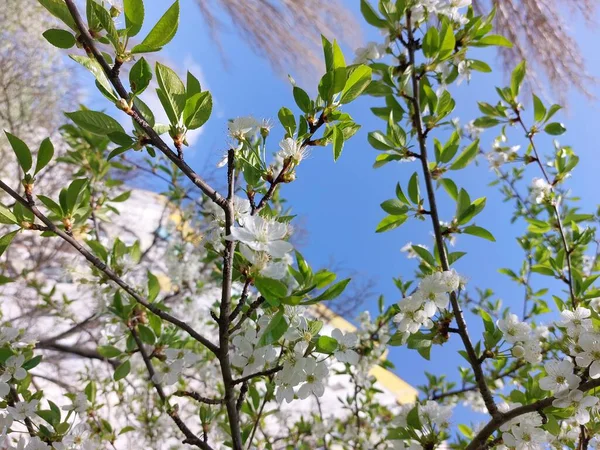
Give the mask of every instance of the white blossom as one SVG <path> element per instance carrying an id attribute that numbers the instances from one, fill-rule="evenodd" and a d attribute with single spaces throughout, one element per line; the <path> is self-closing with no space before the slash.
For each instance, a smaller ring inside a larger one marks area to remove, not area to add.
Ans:
<path id="1" fill-rule="evenodd" d="M 250 116 L 236 118 L 230 121 L 228 126 L 229 134 L 232 138 L 239 140 L 243 140 L 248 138 L 256 134 L 260 126 L 259 122 L 254 118 Z"/>
<path id="2" fill-rule="evenodd" d="M 576 364 L 581 367 L 589 367 L 589 374 L 592 379 L 600 378 L 600 336 L 592 333 L 583 333 L 579 339 L 579 345 L 583 351 L 576 354 Z"/>
<path id="3" fill-rule="evenodd" d="M 253 250 L 258 251 L 263 251 L 276 258 L 280 258 L 293 249 L 292 245 L 284 239 L 288 233 L 288 228 L 286 224 L 274 221 L 269 221 L 263 218 L 258 215 L 254 215 L 247 218 L 244 222 L 244 227 L 232 227 L 230 236 L 226 236 L 226 240 L 236 240 L 245 244 Z"/>
<path id="4" fill-rule="evenodd" d="M 357 345 L 358 338 L 356 334 L 351 332 L 344 333 L 337 328 L 332 331 L 331 337 L 335 339 L 338 343 L 338 346 L 334 353 L 335 358 L 341 362 L 348 363 L 353 365 L 357 364 L 359 360 L 359 356 L 357 352 L 352 349 Z"/>
<path id="5" fill-rule="evenodd" d="M 589 409 L 597 404 L 599 400 L 596 396 L 588 396 L 578 389 L 574 389 L 565 396 L 555 399 L 552 404 L 558 408 L 565 408 L 574 407 L 575 411 L 574 417 L 579 425 L 583 425 L 589 422 L 590 418 Z"/>
<path id="6" fill-rule="evenodd" d="M 568 390 L 575 388 L 579 385 L 581 378 L 573 373 L 574 368 L 574 364 L 566 359 L 561 361 L 549 361 L 544 364 L 547 376 L 540 379 L 539 384 L 542 389 L 550 391 L 554 391 L 555 395 L 559 396 L 563 394 Z"/>
<path id="7" fill-rule="evenodd" d="M 303 378 L 304 384 L 301 385 L 297 392 L 299 399 L 305 399 L 312 394 L 320 398 L 324 393 L 325 388 L 324 381 L 325 378 L 328 374 L 328 369 L 325 362 L 318 362 L 313 358 L 306 358 L 303 365 Z"/>

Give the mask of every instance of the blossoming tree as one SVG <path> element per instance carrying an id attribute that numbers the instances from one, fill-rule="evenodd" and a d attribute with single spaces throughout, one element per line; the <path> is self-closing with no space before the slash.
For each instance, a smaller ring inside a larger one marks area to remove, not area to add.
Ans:
<path id="1" fill-rule="evenodd" d="M 225 189 L 217 189 L 185 162 L 186 133 L 202 127 L 212 113 L 212 98 L 191 72 L 183 82 L 173 69 L 158 62 L 153 69 L 143 55 L 159 51 L 175 36 L 179 20 L 179 1 L 174 2 L 144 38 L 131 45 L 145 21 L 143 0 L 124 0 L 123 12 L 102 2 L 86 1 L 85 19 L 74 0 L 38 0 L 62 25 L 43 34 L 52 46 L 75 50 L 72 58 L 90 71 L 100 92 L 114 106 L 113 114 L 132 118 L 130 132 L 108 113 L 83 109 L 66 114 L 73 123 L 64 128 L 63 137 L 72 148 L 60 161 L 80 167 L 58 192 L 40 192 L 34 181 L 55 158 L 53 142 L 46 138 L 33 153 L 24 137 L 5 131 L 22 174 L 19 186 L 0 181 L 8 202 L 0 207 L 0 221 L 8 227 L 0 242 L 2 254 L 20 232 L 64 242 L 91 266 L 84 282 L 94 285 L 105 301 L 97 318 L 104 328 L 101 346 L 85 356 L 106 361 L 113 370 L 109 381 L 86 369 L 62 408 L 33 385 L 31 371 L 42 361 L 33 336 L 8 321 L 0 329 L 0 448 L 30 449 L 119 448 L 121 435 L 131 433 L 154 448 L 182 445 L 203 449 L 300 448 L 348 449 L 435 448 L 447 441 L 456 449 L 588 447 L 598 429 L 594 389 L 600 385 L 600 339 L 596 279 L 598 275 L 592 214 L 581 213 L 563 184 L 579 161 L 571 148 L 557 144 L 547 159 L 538 150 L 538 134 L 563 135 L 565 126 L 552 120 L 560 108 L 533 97 L 531 114 L 521 103 L 520 88 L 526 72 L 525 62 L 515 68 L 509 87 L 497 88 L 498 101 L 479 104 L 482 115 L 462 130 L 451 118 L 455 103 L 448 86 L 490 69 L 485 62 L 470 58 L 471 47 L 510 46 L 505 38 L 492 34 L 493 13 L 485 17 L 475 15 L 468 0 L 381 0 L 376 7 L 363 0 L 360 7 L 366 21 L 383 32 L 386 40 L 358 50 L 354 63 L 348 64 L 337 42 L 322 38 L 325 69 L 314 98 L 292 81 L 293 110 L 284 106 L 276 113 L 285 135 L 272 156 L 271 122 L 242 117 L 228 122 L 230 142 L 222 163 Z M 313 146 L 332 146 L 334 161 L 341 157 L 344 144 L 360 128 L 344 109 L 361 94 L 383 100 L 372 112 L 385 121 L 385 131 L 370 131 L 368 142 L 379 152 L 374 167 L 404 160 L 417 168 L 407 183 L 399 182 L 393 197 L 380 205 L 386 214 L 375 231 L 389 232 L 414 219 L 433 229 L 434 249 L 418 244 L 405 249 L 419 261 L 417 280 L 395 280 L 401 299 L 373 319 L 362 313 L 359 333 L 323 332 L 323 322 L 306 310 L 340 296 L 349 283 L 326 269 L 315 271 L 290 242 L 292 216 L 279 197 Z M 483 294 L 477 300 L 451 266 L 466 253 L 449 250 L 447 243 L 460 233 L 494 241 L 492 234 L 474 221 L 487 204 L 484 197 L 474 199 L 460 184 L 460 172 L 482 154 L 478 136 L 485 129 L 501 127 L 493 149 L 486 154 L 505 199 L 515 204 L 513 221 L 528 224 L 519 241 L 526 254 L 522 268 L 500 270 L 525 290 L 523 313 L 518 316 Z M 178 207 L 185 221 L 167 264 L 142 265 L 146 254 L 137 242 L 130 246 L 117 238 L 106 239 L 99 225 L 123 199 L 111 191 L 113 172 L 138 164 L 167 174 L 169 200 Z M 422 397 L 413 404 L 391 407 L 378 402 L 372 366 L 392 367 L 383 357 L 387 346 L 405 345 L 429 359 L 432 345 L 444 345 L 451 337 L 460 340 L 461 388 L 439 376 L 428 374 Z M 322 409 L 274 431 L 267 423 L 280 404 L 323 395 L 329 374 L 345 374 L 353 394 L 339 400 L 347 414 L 331 418 Z M 490 416 L 484 425 L 452 424 L 452 407 L 462 399 Z M 169 124 L 156 123 L 154 113 L 139 97 L 154 79 Z M 217 297 L 203 318 L 191 315 L 193 298 L 203 292 Z M 189 304 L 164 293 L 157 272 L 163 272 L 177 288 L 189 291 Z M 560 281 L 565 289 L 533 289 L 531 279 L 538 276 Z M 483 321 L 483 335 L 468 333 L 465 308 Z M 526 149 L 508 143 L 509 126 L 521 130 Z M 552 294 L 556 307 L 550 327 L 541 325 L 540 316 L 553 311 L 544 299 Z M 440 221 L 440 203 L 456 205 L 450 221 Z M 538 172 L 527 191 L 523 186 L 532 168 Z M 201 198 L 179 188 L 185 179 Z M 131 419 L 122 427 L 114 408 Z M 135 152 L 148 154 L 146 160 L 138 163 Z M 157 434 L 165 434 L 177 441 L 161 441 Z M 79 322 L 68 333 L 82 329 Z"/>

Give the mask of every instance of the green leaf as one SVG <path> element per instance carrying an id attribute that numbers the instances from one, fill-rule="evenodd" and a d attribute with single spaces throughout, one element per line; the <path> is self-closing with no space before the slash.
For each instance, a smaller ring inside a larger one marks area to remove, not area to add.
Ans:
<path id="1" fill-rule="evenodd" d="M 294 85 L 293 90 L 293 96 L 297 105 L 303 113 L 307 113 L 311 110 L 310 105 L 311 103 L 310 98 L 306 92 L 302 89 Z"/>
<path id="2" fill-rule="evenodd" d="M 138 325 L 138 330 L 139 336 L 142 342 L 149 345 L 154 345 L 156 342 L 156 337 L 153 331 L 148 326 L 142 325 Z"/>
<path id="3" fill-rule="evenodd" d="M 365 65 L 358 65 L 349 75 L 341 95 L 340 102 L 342 105 L 350 102 L 357 98 L 367 87 L 371 81 L 372 69 Z"/>
<path id="4" fill-rule="evenodd" d="M 69 55 L 69 57 L 83 66 L 89 70 L 93 74 L 97 81 L 104 90 L 109 93 L 113 96 L 113 100 L 116 100 L 116 98 L 112 92 L 112 87 L 104 71 L 96 59 L 85 56 L 75 55 Z"/>
<path id="5" fill-rule="evenodd" d="M 378 28 L 384 28 L 387 26 L 387 22 L 379 17 L 379 16 L 373 7 L 365 0 L 361 0 L 360 7 L 361 12 L 367 23 Z"/>
<path id="6" fill-rule="evenodd" d="M 123 127 L 113 118 L 101 112 L 86 110 L 81 110 L 65 114 L 75 123 L 75 124 L 88 131 L 100 135 L 107 135 L 114 132 L 118 132 L 125 133 Z"/>
<path id="7" fill-rule="evenodd" d="M 457 201 L 458 197 L 458 189 L 456 185 L 453 180 L 446 178 L 439 180 L 440 184 L 442 185 L 445 190 L 454 201 Z"/>
<path id="8" fill-rule="evenodd" d="M 48 197 L 42 195 L 38 195 L 37 198 L 43 203 L 46 208 L 58 216 L 58 217 L 62 218 L 63 214 L 63 212 L 61 206 L 53 200 Z"/>
<path id="9" fill-rule="evenodd" d="M 340 296 L 343 292 L 351 280 L 352 279 L 348 278 L 337 283 L 333 285 L 317 297 L 301 304 L 308 305 L 315 304 L 321 301 L 329 301 L 334 299 Z"/>
<path id="10" fill-rule="evenodd" d="M 542 121 L 546 115 L 546 109 L 543 103 L 540 98 L 533 94 L 534 112 L 534 119 L 537 123 L 538 122 Z"/>
<path id="11" fill-rule="evenodd" d="M 292 111 L 288 108 L 282 107 L 278 113 L 278 117 L 288 136 L 291 137 L 294 135 L 296 128 L 296 122 L 295 117 Z"/>
<path id="12" fill-rule="evenodd" d="M 334 126 L 333 129 L 333 151 L 334 161 L 337 161 L 341 154 L 343 149 L 344 143 L 344 137 L 342 132 L 338 126 Z"/>
<path id="13" fill-rule="evenodd" d="M 545 132 L 550 135 L 555 136 L 561 135 L 565 133 L 566 131 L 566 127 L 561 123 L 555 122 L 547 125 L 544 129 Z"/>
<path id="14" fill-rule="evenodd" d="M 436 27 L 430 27 L 425 35 L 423 39 L 423 52 L 426 58 L 430 58 L 434 57 L 438 50 L 439 42 L 439 33 Z"/>
<path id="15" fill-rule="evenodd" d="M 141 43 L 135 46 L 130 52 L 136 54 L 134 53 L 154 52 L 159 50 L 165 45 L 170 42 L 177 32 L 179 20 L 179 0 L 176 0 L 174 4 L 169 8 Z"/>
<path id="16" fill-rule="evenodd" d="M 334 69 L 345 68 L 346 64 L 344 56 L 342 51 L 337 42 L 337 41 L 334 40 L 333 45 L 333 67 Z"/>
<path id="17" fill-rule="evenodd" d="M 146 60 L 142 57 L 137 61 L 131 69 L 129 75 L 130 86 L 133 93 L 138 95 L 142 93 L 148 86 L 153 76 L 151 67 Z"/>
<path id="18" fill-rule="evenodd" d="M 54 154 L 54 147 L 49 138 L 47 138 L 42 141 L 38 152 L 36 165 L 35 169 L 34 174 L 35 175 L 41 171 L 51 160 Z"/>
<path id="19" fill-rule="evenodd" d="M 36 367 L 41 361 L 43 357 L 42 355 L 38 355 L 28 360 L 22 365 L 23 369 L 27 370 L 28 371 Z"/>
<path id="20" fill-rule="evenodd" d="M 89 180 L 81 178 L 83 179 L 76 179 L 72 181 L 67 190 L 66 197 L 66 203 L 69 213 L 75 210 L 80 196 L 84 188 L 87 184 Z"/>
<path id="21" fill-rule="evenodd" d="M 432 267 L 436 267 L 436 263 L 435 259 L 431 253 L 425 248 L 421 246 L 417 245 L 413 245 L 411 246 L 414 252 L 418 254 L 420 258 Z"/>
<path id="22" fill-rule="evenodd" d="M 132 37 L 138 34 L 142 27 L 145 13 L 144 9 L 143 0 L 124 0 L 123 3 L 124 12 L 127 31 L 127 36 Z"/>
<path id="23" fill-rule="evenodd" d="M 148 281 L 147 283 L 148 287 L 148 299 L 151 303 L 155 300 L 160 292 L 160 284 L 157 277 L 149 271 L 147 271 L 147 275 Z"/>
<path id="24" fill-rule="evenodd" d="M 193 130 L 201 127 L 209 118 L 211 114 L 213 106 L 211 92 L 206 91 L 196 94 L 187 100 L 183 113 L 184 123 L 188 129 Z"/>
<path id="25" fill-rule="evenodd" d="M 450 170 L 459 170 L 465 168 L 477 155 L 479 147 L 479 139 L 477 139 L 464 149 L 458 156 L 454 161 L 450 167 Z"/>
<path id="26" fill-rule="evenodd" d="M 338 346 L 338 342 L 334 338 L 327 336 L 322 335 L 317 339 L 316 346 L 315 350 L 320 353 L 327 354 L 333 354 Z"/>
<path id="27" fill-rule="evenodd" d="M 18 222 L 14 214 L 5 206 L 1 203 L 0 204 L 0 223 L 3 224 L 18 224 Z"/>
<path id="28" fill-rule="evenodd" d="M 130 372 L 131 368 L 130 362 L 131 361 L 127 360 L 116 368 L 113 377 L 114 381 L 118 381 L 126 377 Z"/>
<path id="29" fill-rule="evenodd" d="M 12 148 L 24 173 L 26 173 L 31 169 L 32 165 L 32 157 L 31 152 L 29 148 L 22 140 L 15 136 L 5 131 L 5 133 Z"/>
<path id="30" fill-rule="evenodd" d="M 102 346 L 98 347 L 98 353 L 102 356 L 106 358 L 116 358 L 120 356 L 121 356 L 122 352 L 121 350 L 113 346 L 107 345 L 106 346 Z"/>
<path id="31" fill-rule="evenodd" d="M 499 46 L 503 47 L 512 48 L 512 44 L 509 40 L 502 36 L 498 35 L 487 35 L 482 38 L 478 41 L 472 44 L 474 46 Z"/>
<path id="32" fill-rule="evenodd" d="M 284 314 L 284 310 L 280 309 L 273 317 L 265 329 L 260 338 L 257 345 L 259 348 L 276 342 L 284 335 L 287 330 L 289 326 L 285 319 Z"/>
<path id="33" fill-rule="evenodd" d="M 159 85 L 157 92 L 162 105 L 172 125 L 177 125 L 186 105 L 186 93 L 185 86 L 175 71 L 157 61 L 156 66 L 156 71 L 157 81 Z"/>
<path id="34" fill-rule="evenodd" d="M 403 215 L 408 211 L 408 207 L 401 201 L 397 199 L 390 199 L 381 203 L 381 208 L 387 213 L 391 215 Z"/>
<path id="35" fill-rule="evenodd" d="M 495 242 L 496 241 L 494 237 L 489 231 L 484 228 L 473 225 L 471 226 L 466 227 L 461 231 L 464 233 L 472 235 L 486 239 L 490 241 Z"/>
<path id="36" fill-rule="evenodd" d="M 409 217 L 405 215 L 389 215 L 384 218 L 376 227 L 376 232 L 379 233 L 389 231 L 398 227 L 402 225 Z"/>
<path id="37" fill-rule="evenodd" d="M 16 230 L 1 237 L 0 238 L 0 256 L 4 253 L 16 235 L 20 230 Z"/>
<path id="38" fill-rule="evenodd" d="M 113 45 L 115 49 L 120 49 L 119 36 L 117 31 L 112 17 L 108 11 L 103 6 L 96 2 L 92 2 L 92 6 L 94 14 L 100 23 L 102 27 L 107 33 L 107 38 Z"/>
<path id="39" fill-rule="evenodd" d="M 78 29 L 67 6 L 63 0 L 38 0 L 39 3 L 45 8 L 54 16 L 59 19 L 68 26 L 68 27 L 77 32 Z"/>
<path id="40" fill-rule="evenodd" d="M 417 172 L 414 172 L 409 181 L 408 187 L 408 191 L 409 197 L 414 204 L 418 205 L 421 199 L 420 196 L 419 180 Z"/>
<path id="41" fill-rule="evenodd" d="M 278 280 L 262 277 L 256 277 L 254 281 L 254 285 L 258 290 L 265 298 L 268 301 L 272 304 L 278 304 L 280 299 L 287 296 L 288 289 L 286 285 Z"/>
<path id="42" fill-rule="evenodd" d="M 511 91 L 514 97 L 518 97 L 522 83 L 526 74 L 526 63 L 527 62 L 523 61 L 516 66 L 512 73 L 511 78 Z"/>
<path id="43" fill-rule="evenodd" d="M 440 40 L 439 49 L 439 60 L 444 60 L 451 56 L 455 49 L 456 43 L 453 27 L 448 25 L 448 23 L 445 23 L 442 29 L 442 35 Z"/>
<path id="44" fill-rule="evenodd" d="M 72 47 L 76 44 L 76 40 L 72 33 L 68 31 L 60 29 L 49 29 L 44 32 L 43 36 L 49 43 L 58 48 L 64 49 L 68 49 Z"/>

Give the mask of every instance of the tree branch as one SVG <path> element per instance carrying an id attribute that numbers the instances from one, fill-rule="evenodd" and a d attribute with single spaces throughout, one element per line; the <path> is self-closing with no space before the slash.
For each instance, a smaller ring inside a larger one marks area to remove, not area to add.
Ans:
<path id="1" fill-rule="evenodd" d="M 406 15 L 408 38 L 407 47 L 410 63 L 413 68 L 411 74 L 413 93 L 411 100 L 413 112 L 413 122 L 416 129 L 420 152 L 420 159 L 426 186 L 431 220 L 442 268 L 445 272 L 450 269 L 445 248 L 443 235 L 441 230 L 435 194 L 433 186 L 431 173 L 428 166 L 427 147 L 427 135 L 423 128 L 420 104 L 420 91 L 418 75 L 416 69 L 416 63 L 415 52 L 417 48 L 417 42 L 414 37 L 411 22 L 411 12 L 409 8 Z M 490 390 L 487 385 L 481 364 L 469 336 L 466 322 L 455 292 L 451 292 L 450 299 L 453 312 L 459 331 L 459 333 L 468 356 L 469 362 L 474 373 L 476 382 L 489 413 L 494 417 L 498 415 L 498 410 Z"/>
<path id="2" fill-rule="evenodd" d="M 35 205 L 31 205 L 26 199 L 21 196 L 0 180 L 0 188 L 10 195 L 13 199 L 22 204 L 25 208 L 29 210 L 53 232 L 72 246 L 94 266 L 125 291 L 137 302 L 158 316 L 185 331 L 191 336 L 206 347 L 212 352 L 216 354 L 219 350 L 217 346 L 201 335 L 185 322 L 178 319 L 149 302 L 144 298 L 133 288 L 124 281 L 115 273 L 102 261 L 85 248 L 76 240 L 71 236 L 57 227 L 56 225 L 43 214 L 39 210 Z"/>
<path id="3" fill-rule="evenodd" d="M 200 190 L 224 210 L 226 207 L 226 200 L 214 189 L 174 152 L 168 146 L 149 124 L 137 108 L 133 106 L 130 114 L 147 135 L 153 145 L 157 148 L 183 172 Z M 91 36 L 73 0 L 64 0 L 76 24 L 83 42 L 86 49 L 98 62 L 111 83 L 121 98 L 128 102 L 130 100 L 128 92 L 123 85 L 119 77 L 118 71 L 113 71 L 96 46 L 94 40 Z"/>
<path id="4" fill-rule="evenodd" d="M 155 371 L 150 358 L 147 353 L 142 342 L 133 326 L 129 328 L 145 364 L 149 375 L 150 381 L 155 388 L 162 403 L 167 409 L 167 413 L 182 432 L 186 438 L 183 442 L 193 445 L 204 450 L 212 450 L 212 447 L 203 441 L 190 430 L 181 419 L 178 414 L 176 409 L 170 406 L 166 395 L 160 384 L 154 381 Z"/>

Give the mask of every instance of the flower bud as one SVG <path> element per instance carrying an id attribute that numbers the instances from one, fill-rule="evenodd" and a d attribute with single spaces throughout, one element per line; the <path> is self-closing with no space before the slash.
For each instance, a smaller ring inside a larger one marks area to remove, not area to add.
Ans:
<path id="1" fill-rule="evenodd" d="M 512 355 L 517 358 L 521 358 L 525 355 L 525 351 L 524 349 L 521 345 L 517 345 L 513 347 L 512 351 Z"/>

